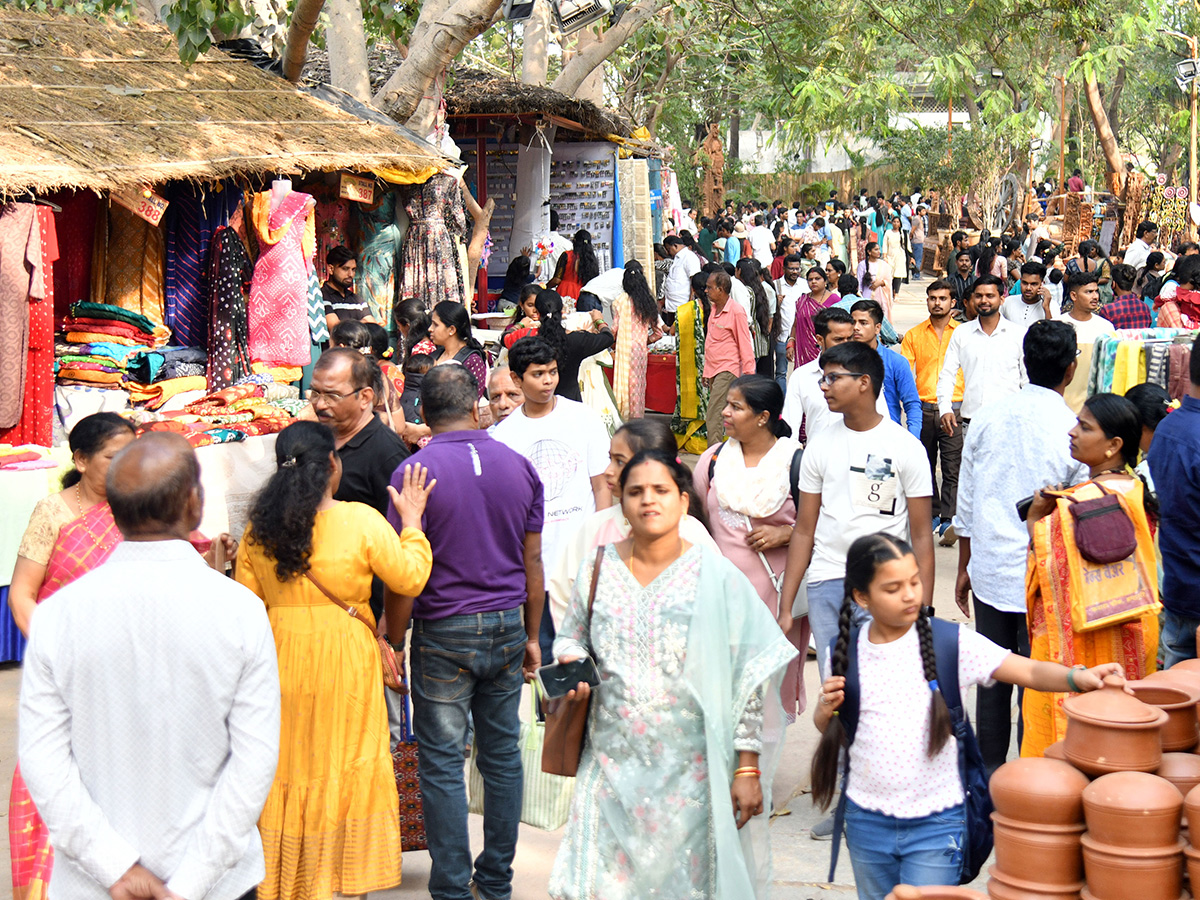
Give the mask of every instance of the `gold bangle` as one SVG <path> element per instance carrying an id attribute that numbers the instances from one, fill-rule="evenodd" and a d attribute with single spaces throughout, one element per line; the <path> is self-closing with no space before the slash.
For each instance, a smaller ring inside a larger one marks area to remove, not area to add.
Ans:
<path id="1" fill-rule="evenodd" d="M 740 777 L 753 777 L 758 778 L 762 775 L 760 772 L 736 772 L 733 777 L 735 778 Z"/>
<path id="2" fill-rule="evenodd" d="M 743 772 L 747 771 L 754 772 L 758 772 L 761 770 L 756 766 L 743 766 L 735 768 L 734 772 Z"/>

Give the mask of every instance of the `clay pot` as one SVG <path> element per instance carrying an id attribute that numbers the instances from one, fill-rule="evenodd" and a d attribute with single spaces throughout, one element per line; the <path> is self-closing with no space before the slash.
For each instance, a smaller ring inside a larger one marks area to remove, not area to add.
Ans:
<path id="1" fill-rule="evenodd" d="M 1085 834 L 1082 840 L 1087 887 L 1081 892 L 1083 897 L 1091 897 L 1098 900 L 1178 900 L 1182 894 L 1182 861 L 1184 842 L 1179 839 L 1167 846 L 1133 849 L 1104 844 Z"/>
<path id="2" fill-rule="evenodd" d="M 1053 759 L 1067 762 L 1064 741 L 1057 741 L 1046 748 L 1043 755 L 1043 758 Z"/>
<path id="3" fill-rule="evenodd" d="M 1083 871 L 1081 851 L 1081 836 L 1084 830 L 1084 825 L 1038 825 L 1015 821 L 993 812 L 996 868 L 1001 872 L 1018 876 L 1027 873 L 1036 874 L 1040 886 L 1079 890 L 1083 880 Z"/>
<path id="4" fill-rule="evenodd" d="M 1165 671 L 1172 672 L 1177 672 L 1200 673 L 1200 659 L 1184 660 L 1174 664 L 1171 668 Z"/>
<path id="5" fill-rule="evenodd" d="M 1124 692 L 1122 680 L 1110 676 L 1104 679 L 1104 685 L 1100 690 L 1067 698 L 1062 705 L 1068 717 L 1067 735 L 1064 742 L 1067 759 L 1072 765 L 1091 775 L 1101 775 L 1112 772 L 1153 772 L 1161 762 L 1161 727 L 1167 720 L 1167 712 L 1151 706 Z"/>
<path id="6" fill-rule="evenodd" d="M 1053 759 L 1031 757 L 1015 759 L 1004 764 L 995 771 L 989 783 L 989 790 L 997 813 L 1018 823 L 1036 823 L 1044 825 L 1077 825 L 1083 822 L 1082 790 L 1089 784 L 1087 777 L 1068 763 Z M 1200 757 L 1194 757 L 1199 765 Z"/>
<path id="7" fill-rule="evenodd" d="M 1194 788 L 1185 795 L 1184 810 L 1189 833 L 1200 836 L 1200 788 Z M 1198 883 L 1196 888 L 1200 889 L 1200 883 Z"/>
<path id="8" fill-rule="evenodd" d="M 1138 772 L 1125 772 L 1106 775 L 1093 781 L 1082 793 L 1088 832 L 1093 842 L 1124 848 L 1164 848 L 1178 840 L 1182 795 L 1171 783 L 1157 776 Z"/>
<path id="9" fill-rule="evenodd" d="M 898 885 L 887 896 L 884 900 L 987 900 L 986 896 L 969 888 L 954 886 L 937 886 L 915 887 L 908 885 Z"/>
<path id="10" fill-rule="evenodd" d="M 1188 875 L 1189 882 L 1193 891 L 1200 889 L 1200 851 L 1189 844 L 1184 849 L 1186 870 Z"/>
<path id="11" fill-rule="evenodd" d="M 1169 753 L 1164 752 L 1160 766 L 1156 774 L 1160 777 L 1170 781 L 1185 798 L 1193 788 L 1200 784 L 1200 756 L 1193 753 L 1183 753 L 1179 752 Z"/>
<path id="12" fill-rule="evenodd" d="M 1027 881 L 1010 876 L 994 866 L 989 869 L 989 880 L 987 884 L 988 896 L 994 900 L 1079 900 L 1081 890 L 1084 886 L 1082 881 L 1069 887 L 1056 887 Z"/>
<path id="13" fill-rule="evenodd" d="M 1176 666 L 1168 670 L 1161 670 L 1146 675 L 1143 681 L 1155 683 L 1181 684 L 1193 693 L 1200 692 L 1200 668 L 1194 669 L 1186 669 Z"/>
<path id="14" fill-rule="evenodd" d="M 1168 717 L 1162 728 L 1162 748 L 1164 752 L 1185 751 L 1190 750 L 1200 743 L 1200 722 L 1197 718 L 1196 705 L 1200 698 L 1200 693 L 1188 689 L 1183 682 L 1181 676 L 1177 675 L 1173 684 L 1162 681 L 1137 681 L 1127 683 L 1136 698 L 1149 705 L 1157 707 L 1167 712 Z"/>

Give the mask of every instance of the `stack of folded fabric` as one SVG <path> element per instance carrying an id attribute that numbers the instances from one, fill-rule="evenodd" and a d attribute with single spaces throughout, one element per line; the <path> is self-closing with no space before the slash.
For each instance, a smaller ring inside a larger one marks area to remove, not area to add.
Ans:
<path id="1" fill-rule="evenodd" d="M 303 402 L 292 396 L 282 397 L 274 401 L 268 401 L 265 396 L 267 385 L 252 382 L 240 384 L 206 396 L 185 406 L 182 410 L 142 414 L 155 418 L 140 425 L 139 432 L 152 431 L 170 431 L 183 435 L 194 447 L 245 440 L 249 436 L 272 434 L 282 430 L 295 419 L 289 410 L 292 404 Z"/>
<path id="2" fill-rule="evenodd" d="M 67 334 L 67 341 L 73 343 L 87 343 L 95 341 L 106 341 L 128 345 L 142 345 L 153 348 L 166 346 L 170 337 L 170 330 L 163 326 L 157 326 L 143 315 L 112 305 L 82 301 L 71 304 L 63 329 Z"/>
<path id="3" fill-rule="evenodd" d="M 164 347 L 156 350 L 143 350 L 130 359 L 127 367 L 126 386 L 130 393 L 131 402 L 154 410 L 162 406 L 173 397 L 185 392 L 203 392 L 207 387 L 206 369 L 207 353 L 199 348 Z"/>
<path id="4" fill-rule="evenodd" d="M 83 343 L 69 343 L 58 341 L 55 345 L 55 369 L 59 383 L 94 387 L 98 386 L 117 388 L 121 387 L 129 360 L 147 347 L 102 341 Z"/>

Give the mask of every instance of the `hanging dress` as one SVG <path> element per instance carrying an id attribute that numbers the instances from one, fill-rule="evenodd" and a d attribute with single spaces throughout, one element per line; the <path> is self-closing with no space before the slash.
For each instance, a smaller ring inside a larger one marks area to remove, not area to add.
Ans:
<path id="1" fill-rule="evenodd" d="M 568 314 L 568 305 L 573 313 L 575 305 L 583 286 L 579 279 L 577 268 L 578 260 L 575 250 L 570 250 L 565 254 L 565 262 L 563 278 L 555 289 L 564 300 L 564 314 Z"/>
<path id="2" fill-rule="evenodd" d="M 643 418 L 645 410 L 646 378 L 648 359 L 648 339 L 652 325 L 634 315 L 631 297 L 623 291 L 612 304 L 616 339 L 613 390 L 622 419 Z"/>
<path id="3" fill-rule="evenodd" d="M 429 310 L 444 300 L 463 304 L 467 300 L 465 258 L 465 240 L 467 233 L 466 214 L 461 185 L 458 179 L 450 175 L 436 174 L 424 183 L 407 186 L 401 192 L 404 208 L 410 219 L 410 226 L 403 240 L 399 298 L 418 297 Z"/>
<path id="4" fill-rule="evenodd" d="M 241 201 L 241 193 L 231 184 L 220 183 L 210 189 L 191 182 L 176 182 L 168 189 L 167 196 L 170 204 L 166 210 L 165 324 L 172 329 L 174 345 L 207 348 L 210 309 L 208 282 L 209 257 L 215 230 L 227 224 L 230 215 Z"/>
<path id="5" fill-rule="evenodd" d="M 351 214 L 358 240 L 357 255 L 358 293 L 366 299 L 371 316 L 386 327 L 390 327 L 393 307 L 397 298 L 396 287 L 396 259 L 400 246 L 400 229 L 397 223 L 397 193 L 392 191 L 380 194 L 373 204 L 356 204 Z"/>
<path id="6" fill-rule="evenodd" d="M 254 268 L 244 245 L 233 227 L 224 227 L 217 230 L 212 243 L 209 271 L 210 306 L 211 312 L 210 324 L 207 386 L 210 393 L 226 389 L 251 374 L 251 360 L 248 342 L 249 330 L 247 300 Z"/>
<path id="7" fill-rule="evenodd" d="M 164 304 L 164 276 L 165 256 L 164 235 L 158 226 L 152 225 L 118 204 L 110 201 L 106 213 L 102 205 L 99 214 L 105 218 L 98 224 L 93 260 L 93 301 L 117 306 L 145 316 L 156 325 L 165 325 Z"/>
<path id="8" fill-rule="evenodd" d="M 248 309 L 250 355 L 252 359 L 273 365 L 304 366 L 312 361 L 310 332 L 307 315 L 309 296 L 309 270 L 315 247 L 315 225 L 310 214 L 315 202 L 309 194 L 293 191 L 282 199 L 275 211 L 270 211 L 270 192 L 254 195 L 253 218 L 262 251 L 255 265 Z"/>

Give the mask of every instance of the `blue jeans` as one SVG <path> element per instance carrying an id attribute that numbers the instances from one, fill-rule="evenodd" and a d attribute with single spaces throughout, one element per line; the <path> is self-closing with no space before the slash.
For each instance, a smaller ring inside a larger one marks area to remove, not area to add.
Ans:
<path id="1" fill-rule="evenodd" d="M 511 898 L 512 866 L 518 834 L 523 788 L 523 773 L 519 747 L 519 708 L 523 679 L 522 667 L 526 640 L 521 608 L 495 612 L 454 616 L 437 620 L 414 620 L 411 644 L 412 692 L 414 733 L 420 749 L 419 772 L 428 845 L 432 863 L 428 889 L 435 900 L 470 900 L 469 884 L 473 878 L 482 896 L 492 900 Z M 463 757 L 470 713 L 477 733 L 477 764 L 485 784 L 484 847 L 472 866 Z"/>
<path id="2" fill-rule="evenodd" d="M 861 808 L 847 797 L 845 817 L 845 833 L 859 900 L 882 900 L 900 883 L 914 886 L 957 885 L 960 874 L 965 823 L 962 805 L 919 818 L 901 819 Z"/>
<path id="3" fill-rule="evenodd" d="M 788 371 L 788 362 L 786 352 L 786 340 L 781 341 L 777 341 L 775 345 L 775 380 L 786 394 Z"/>
<path id="4" fill-rule="evenodd" d="M 840 612 L 843 600 L 843 579 L 830 579 L 822 581 L 809 583 L 807 589 L 809 605 L 809 622 L 816 646 L 819 671 L 822 682 L 830 675 L 826 670 L 826 660 L 831 644 L 838 634 Z M 860 626 L 870 620 L 869 614 L 856 604 L 852 604 L 853 623 Z"/>
<path id="5" fill-rule="evenodd" d="M 912 247 L 913 264 L 914 272 L 914 278 L 920 279 L 924 252 L 924 242 L 920 243 L 914 243 Z"/>
<path id="6" fill-rule="evenodd" d="M 1200 619 L 1178 615 L 1164 609 L 1162 613 L 1160 635 L 1160 646 L 1163 659 L 1163 668 L 1169 668 L 1182 660 L 1197 658 L 1196 632 Z"/>

